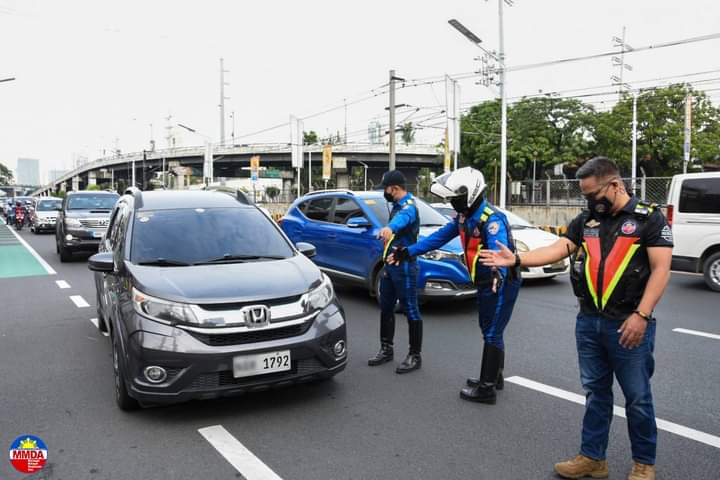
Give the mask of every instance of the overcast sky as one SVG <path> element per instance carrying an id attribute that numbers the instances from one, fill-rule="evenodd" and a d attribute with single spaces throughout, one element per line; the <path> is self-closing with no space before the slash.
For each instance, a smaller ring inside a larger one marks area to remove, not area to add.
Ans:
<path id="1" fill-rule="evenodd" d="M 148 147 L 151 131 L 159 148 L 165 147 L 166 117 L 172 115 L 171 123 L 186 123 L 216 140 L 219 136 L 219 57 L 224 57 L 227 70 L 227 116 L 235 112 L 235 134 L 239 136 L 288 121 L 290 114 L 305 116 L 359 97 L 386 83 L 389 69 L 394 67 L 400 77 L 412 79 L 475 71 L 478 50 L 449 26 L 446 20 L 456 17 L 483 39 L 488 48 L 498 48 L 497 1 L 467 0 L 334 0 L 191 1 L 173 0 L 0 0 L 0 78 L 17 77 L 15 82 L 0 83 L 0 161 L 14 169 L 17 157 L 40 158 L 43 175 L 50 169 L 69 168 L 78 154 L 94 159 L 118 145 L 124 153 Z M 505 16 L 507 65 L 511 66 L 613 50 L 612 39 L 627 26 L 627 41 L 635 47 L 720 32 L 720 3 L 716 0 L 516 0 Z M 626 56 L 634 70 L 626 75 L 628 82 L 720 69 L 720 39 Z M 609 57 L 565 66 L 512 73 L 508 79 L 508 97 L 608 84 L 613 71 Z M 348 106 L 349 140 L 364 142 L 369 121 L 385 118 L 386 94 L 374 99 Z M 399 90 L 398 103 L 441 108 L 445 101 L 443 84 Z M 325 134 L 344 130 L 344 109 L 307 120 L 304 127 Z M 462 101 L 489 99 L 494 93 L 471 80 L 462 82 Z M 289 127 L 238 139 L 237 143 L 289 141 Z M 418 141 L 437 143 L 442 130 L 428 128 L 418 133 Z M 203 139 L 186 133 L 179 140 L 183 145 L 201 144 Z M 433 110 L 424 109 L 409 117 L 409 121 L 425 119 Z M 234 124 L 229 117 L 226 126 L 228 139 Z M 400 112 L 398 121 L 413 113 Z M 720 77 L 719 73 L 700 78 Z"/>

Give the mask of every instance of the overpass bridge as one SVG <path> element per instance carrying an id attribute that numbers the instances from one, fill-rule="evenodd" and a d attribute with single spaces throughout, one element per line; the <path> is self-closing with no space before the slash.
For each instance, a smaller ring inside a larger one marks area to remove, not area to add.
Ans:
<path id="1" fill-rule="evenodd" d="M 173 177 L 175 186 L 180 187 L 202 182 L 205 146 L 194 146 L 124 154 L 101 158 L 82 165 L 35 191 L 39 195 L 51 195 L 60 191 L 81 190 L 91 185 L 106 185 L 116 189 L 118 184 L 130 185 L 134 163 L 136 186 L 146 190 L 150 181 L 160 173 Z M 287 144 L 246 144 L 227 146 L 212 145 L 213 171 L 215 179 L 249 177 L 250 157 L 259 154 L 261 166 L 272 169 L 275 175 L 283 179 L 283 188 L 289 190 L 297 184 L 297 170 L 291 167 L 291 146 Z M 367 173 L 368 187 L 377 184 L 388 167 L 389 158 L 387 146 L 382 144 L 352 144 L 333 145 L 333 159 L 346 158 L 346 169 L 333 169 L 337 187 L 345 187 L 353 168 L 360 167 Z M 416 183 L 418 169 L 428 167 L 436 171 L 442 169 L 442 150 L 436 145 L 409 144 L 396 146 L 396 166 L 406 174 L 409 184 Z M 319 176 L 315 171 L 322 166 L 322 145 L 305 145 L 303 159 L 303 171 L 308 168 L 308 162 L 312 162 L 313 178 Z M 307 174 L 303 172 L 303 178 L 307 179 Z"/>

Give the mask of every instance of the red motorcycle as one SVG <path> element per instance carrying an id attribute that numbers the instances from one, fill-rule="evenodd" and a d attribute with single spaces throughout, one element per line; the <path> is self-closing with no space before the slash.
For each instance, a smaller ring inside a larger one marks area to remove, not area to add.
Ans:
<path id="1" fill-rule="evenodd" d="M 15 227 L 17 231 L 21 230 L 25 222 L 25 218 L 26 214 L 25 208 L 23 206 L 19 206 L 15 208 Z"/>

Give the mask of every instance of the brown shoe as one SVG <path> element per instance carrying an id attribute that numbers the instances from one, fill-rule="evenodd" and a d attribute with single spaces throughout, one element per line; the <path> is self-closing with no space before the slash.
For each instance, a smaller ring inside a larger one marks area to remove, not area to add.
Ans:
<path id="1" fill-rule="evenodd" d="M 598 461 L 582 455 L 578 455 L 573 459 L 563 462 L 555 464 L 555 472 L 563 478 L 572 479 L 578 479 L 588 477 L 598 479 L 607 478 L 609 474 L 607 460 Z"/>
<path id="2" fill-rule="evenodd" d="M 655 466 L 653 465 L 642 464 L 635 461 L 633 467 L 628 477 L 628 480 L 655 480 L 656 477 L 655 472 Z"/>

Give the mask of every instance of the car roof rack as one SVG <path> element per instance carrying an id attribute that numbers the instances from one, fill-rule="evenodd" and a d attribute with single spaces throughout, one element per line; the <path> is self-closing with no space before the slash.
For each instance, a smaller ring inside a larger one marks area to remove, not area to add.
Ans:
<path id="1" fill-rule="evenodd" d="M 134 199 L 134 209 L 142 208 L 143 204 L 142 192 L 138 187 L 131 186 L 126 189 L 124 193 L 126 195 L 131 195 Z"/>
<path id="2" fill-rule="evenodd" d="M 351 195 L 355 195 L 353 191 L 348 189 L 329 189 L 325 190 L 319 190 L 307 193 L 305 196 L 309 196 L 314 195 L 328 193 L 346 193 Z"/>

